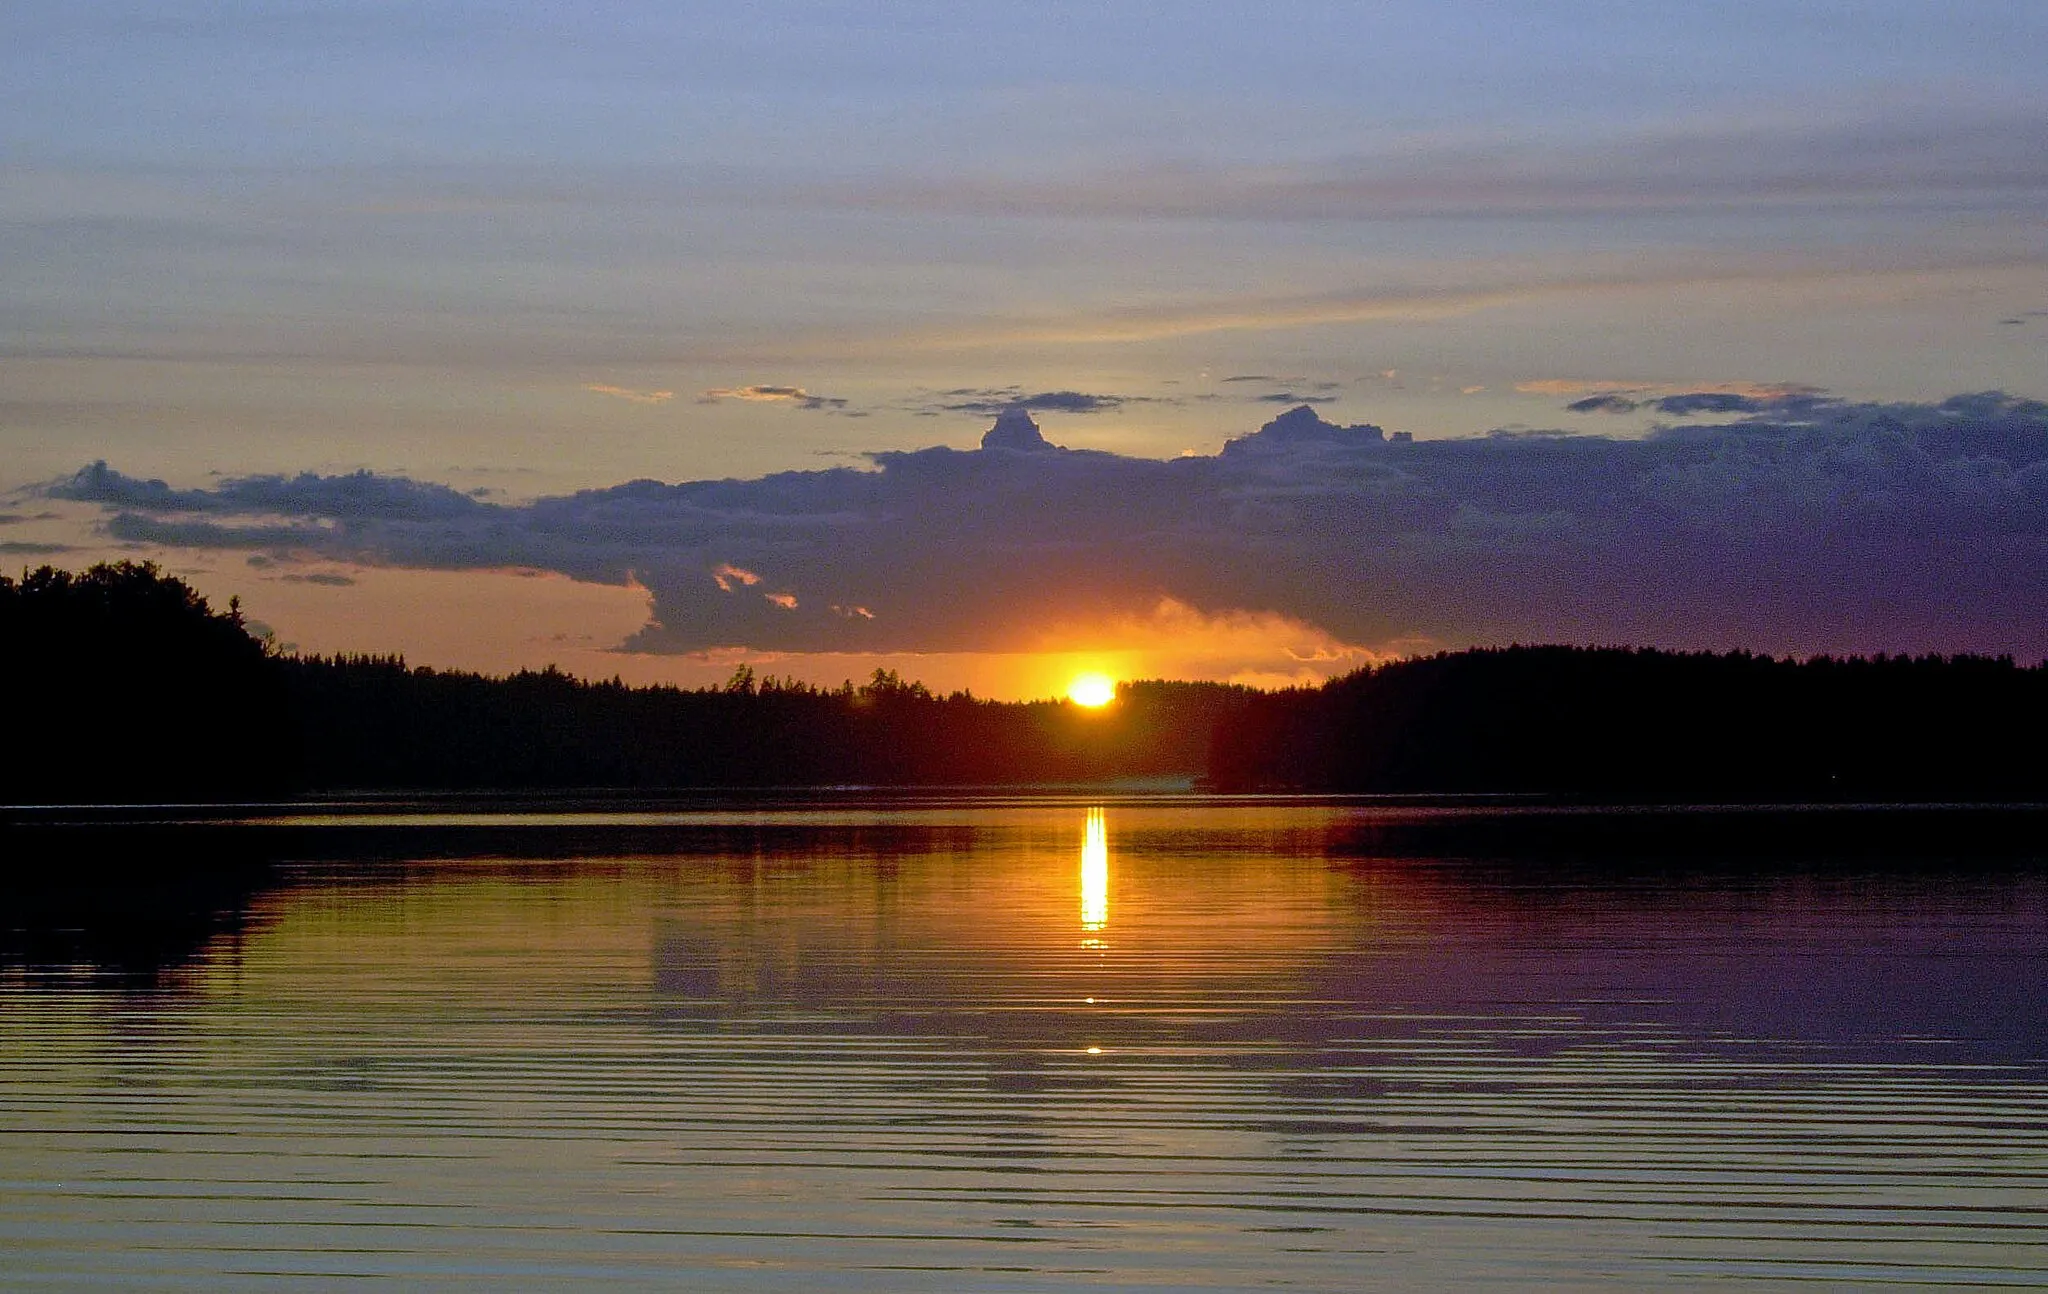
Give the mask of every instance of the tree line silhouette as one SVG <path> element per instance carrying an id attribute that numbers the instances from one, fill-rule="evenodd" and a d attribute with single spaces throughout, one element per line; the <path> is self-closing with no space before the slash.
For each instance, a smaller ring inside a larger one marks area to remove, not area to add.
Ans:
<path id="1" fill-rule="evenodd" d="M 217 801 L 343 790 L 433 791 L 802 786 L 963 786 L 1197 776 L 1218 790 L 1526 794 L 1679 800 L 2048 799 L 2048 668 L 1973 656 L 1778 659 L 1765 655 L 1547 646 L 1468 650 L 1385 664 L 1315 687 L 1262 692 L 1227 684 L 1127 682 L 1105 712 L 1053 701 L 1014 703 L 935 693 L 888 670 L 832 689 L 739 669 L 723 687 L 692 689 L 579 680 L 552 668 L 502 678 L 408 666 L 399 656 L 284 656 L 251 635 L 234 601 L 224 613 L 155 565 L 121 562 L 73 574 L 48 567 L 0 582 L 0 665 L 13 685 L 14 738 L 5 745 L 6 802 L 25 803 Z"/>
<path id="2" fill-rule="evenodd" d="M 10 732 L 4 746 L 5 800 L 16 803 L 63 801 L 164 802 L 271 796 L 292 789 L 291 700 L 277 662 L 248 631 L 236 602 L 217 613 L 192 588 L 148 563 L 99 564 L 77 575 L 45 565 L 16 581 L 0 576 L 0 666 L 8 685 Z"/>
<path id="3" fill-rule="evenodd" d="M 47 567 L 0 583 L 0 666 L 13 683 L 15 739 L 6 745 L 4 803 L 252 800 L 308 791 L 824 786 L 985 785 L 1193 776 L 1207 767 L 1207 741 L 1218 713 L 1250 696 L 1248 689 L 1209 683 L 1127 682 L 1112 712 L 1093 712 L 1063 702 L 997 703 L 961 692 L 942 696 L 889 670 L 833 689 L 738 669 L 722 687 L 695 689 L 580 680 L 551 667 L 504 678 L 410 666 L 394 655 L 280 655 L 251 634 L 234 602 L 224 612 L 154 564 L 122 562 L 74 574 Z"/>
<path id="4" fill-rule="evenodd" d="M 942 697 L 888 669 L 834 689 L 737 670 L 723 687 L 696 689 L 582 681 L 552 668 L 500 678 L 411 667 L 395 656 L 287 657 L 278 660 L 302 734 L 301 774 L 308 786 L 460 789 L 593 787 L 649 789 L 676 787 L 986 785 L 1188 776 L 1206 767 L 1206 743 L 1218 712 L 1248 693 L 1221 685 L 1158 682 L 1126 684 L 1116 713 L 1090 712 L 1064 702 L 997 703 L 959 692 Z"/>
<path id="5" fill-rule="evenodd" d="M 1779 658 L 1742 651 L 1685 653 L 1644 649 L 1517 646 L 1445 653 L 1379 665 L 1310 689 L 1261 694 L 1222 716 L 1212 742 L 1211 780 L 1221 790 L 1292 788 L 1334 792 L 1417 793 L 1514 793 L 1696 801 L 1721 800 L 2048 799 L 2048 665 L 2021 668 L 2010 657 L 1910 656 Z"/>

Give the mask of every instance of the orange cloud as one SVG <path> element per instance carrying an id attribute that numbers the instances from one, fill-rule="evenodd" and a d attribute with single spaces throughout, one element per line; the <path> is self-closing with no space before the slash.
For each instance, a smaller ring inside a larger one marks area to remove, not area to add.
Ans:
<path id="1" fill-rule="evenodd" d="M 998 652 L 786 652 L 733 647 L 681 654 L 594 652 L 563 660 L 564 667 L 602 677 L 618 674 L 632 682 L 670 682 L 685 686 L 712 686 L 723 682 L 740 663 L 751 665 L 759 674 L 794 678 L 824 686 L 867 679 L 876 668 L 890 669 L 944 693 L 963 689 L 997 701 L 1063 696 L 1074 676 L 1097 671 L 1121 679 L 1159 678 L 1229 682 L 1258 687 L 1312 685 L 1371 664 L 1435 648 L 1431 641 L 1405 640 L 1371 647 L 1351 644 L 1311 624 L 1271 611 L 1204 612 L 1173 599 L 1161 599 L 1149 612 L 1107 624 L 1049 633 L 1030 649 Z M 840 606 L 839 613 L 858 616 L 864 608 Z"/>
<path id="2" fill-rule="evenodd" d="M 222 602 L 232 592 L 294 648 L 312 652 L 403 652 L 411 664 L 502 673 L 554 664 L 585 678 L 621 677 L 629 683 L 717 686 L 739 665 L 828 686 L 865 679 L 877 668 L 894 669 L 943 693 L 964 688 L 996 700 L 1028 699 L 1062 694 L 1074 675 L 1092 668 L 1123 678 L 1202 678 L 1264 686 L 1320 681 L 1386 655 L 1350 646 L 1315 628 L 1273 613 L 1228 612 L 1213 616 L 1164 600 L 1148 615 L 1125 620 L 1088 639 L 1104 646 L 1008 652 L 902 653 L 804 653 L 722 649 L 680 655 L 622 652 L 614 646 L 647 621 L 650 600 L 644 587 L 581 584 L 558 575 L 512 570 L 445 572 L 343 566 L 353 585 L 268 580 L 240 566 L 196 577 L 199 585 Z M 737 589 L 753 574 L 733 566 L 721 572 Z M 866 608 L 848 606 L 839 613 L 866 619 Z"/>
<path id="3" fill-rule="evenodd" d="M 843 410 L 849 402 L 843 398 L 823 396 L 809 391 L 800 386 L 766 385 L 755 384 L 728 388 L 709 388 L 699 393 L 699 403 L 717 403 L 725 399 L 735 399 L 748 402 L 788 404 L 805 410 Z"/>
<path id="4" fill-rule="evenodd" d="M 740 586 L 751 586 L 761 582 L 761 578 L 758 574 L 726 562 L 713 571 L 712 578 L 721 591 L 731 592 Z"/>
<path id="5" fill-rule="evenodd" d="M 965 688 L 990 699 L 1017 700 L 1063 695 L 1074 675 L 1093 670 L 1122 679 L 1159 678 L 1222 681 L 1265 687 L 1313 684 L 1369 664 L 1434 647 L 1425 641 L 1358 646 L 1300 620 L 1270 611 L 1205 611 L 1165 598 L 1147 612 L 1102 625 L 1051 633 L 1030 649 L 1004 652 L 878 653 L 774 652 L 732 647 L 684 654 L 635 653 L 617 649 L 649 616 L 649 593 L 639 585 L 581 584 L 559 575 L 513 570 L 444 572 L 341 565 L 353 584 L 285 582 L 240 566 L 196 575 L 197 585 L 223 603 L 230 592 L 243 595 L 245 609 L 275 628 L 280 641 L 309 652 L 402 652 L 412 664 L 503 673 L 553 664 L 582 677 L 695 687 L 720 685 L 738 664 L 826 686 L 867 679 L 875 668 L 894 669 L 943 693 Z M 719 572 L 736 589 L 761 577 L 730 565 Z M 874 614 L 859 606 L 841 606 L 838 613 L 864 619 Z"/>
<path id="6" fill-rule="evenodd" d="M 1655 384 L 1610 380 L 1542 379 L 1516 383 L 1514 389 L 1519 393 L 1565 398 L 1599 394 L 1624 394 L 1650 391 Z"/>
<path id="7" fill-rule="evenodd" d="M 1072 626 L 1047 632 L 1041 653 L 1019 656 L 1018 669 L 1023 678 L 1044 677 L 1054 693 L 1065 686 L 1064 680 L 1082 669 L 1098 669 L 1119 678 L 1180 678 L 1224 681 L 1264 687 L 1314 684 L 1403 653 L 1389 647 L 1374 648 L 1347 642 L 1316 625 L 1273 611 L 1237 610 L 1206 612 L 1172 598 L 1162 598 L 1145 613 L 1094 626 Z M 1024 693 L 1037 694 L 1029 684 Z"/>
<path id="8" fill-rule="evenodd" d="M 608 396 L 639 404 L 658 405 L 673 399 L 675 392 L 667 390 L 643 390 L 596 383 L 585 383 L 582 389 L 596 394 Z"/>

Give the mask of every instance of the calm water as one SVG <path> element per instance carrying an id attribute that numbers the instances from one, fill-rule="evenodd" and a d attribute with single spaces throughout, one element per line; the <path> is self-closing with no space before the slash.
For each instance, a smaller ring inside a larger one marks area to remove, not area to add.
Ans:
<path id="1" fill-rule="evenodd" d="M 1391 856 L 1373 851 L 1367 806 L 1073 800 L 680 813 L 303 819 L 287 837 L 298 858 L 233 891 L 180 941 L 131 923 L 112 934 L 20 934 L 0 974 L 0 1287 L 184 1288 L 653 1286 L 694 1289 L 1017 1290 L 1084 1287 L 1221 1288 L 2048 1286 L 2048 885 L 2040 862 L 1896 861 Z M 567 825 L 577 847 L 518 848 Z"/>

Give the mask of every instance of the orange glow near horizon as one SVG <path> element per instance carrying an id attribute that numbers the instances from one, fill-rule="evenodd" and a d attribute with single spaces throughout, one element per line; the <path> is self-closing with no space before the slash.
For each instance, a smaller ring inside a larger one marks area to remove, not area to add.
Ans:
<path id="1" fill-rule="evenodd" d="M 413 665 L 498 675 L 553 665 L 586 680 L 620 679 L 632 686 L 720 687 L 742 663 L 759 675 L 797 679 L 829 688 L 888 668 L 943 695 L 960 689 L 998 702 L 1066 698 L 1094 710 L 1103 704 L 1074 694 L 1075 685 L 1091 677 L 1104 679 L 1112 701 L 1118 680 L 1167 679 L 1226 682 L 1268 687 L 1312 684 L 1415 647 L 1400 643 L 1369 647 L 1345 642 L 1320 628 L 1270 612 L 1203 612 L 1165 598 L 1143 612 L 1102 624 L 1052 625 L 1006 649 L 866 652 L 781 651 L 735 646 L 671 655 L 621 649 L 652 618 L 652 595 L 640 584 L 602 585 L 532 570 L 431 571 L 306 560 L 269 560 L 254 568 L 228 555 L 92 546 L 67 533 L 50 537 L 74 545 L 73 565 L 126 558 L 156 560 L 220 606 L 238 595 L 247 616 L 288 652 L 398 654 Z"/>
<path id="2" fill-rule="evenodd" d="M 1087 672 L 1075 677 L 1069 685 L 1066 694 L 1069 699 L 1079 706 L 1092 709 L 1104 707 L 1115 701 L 1117 694 L 1117 681 L 1100 672 Z"/>

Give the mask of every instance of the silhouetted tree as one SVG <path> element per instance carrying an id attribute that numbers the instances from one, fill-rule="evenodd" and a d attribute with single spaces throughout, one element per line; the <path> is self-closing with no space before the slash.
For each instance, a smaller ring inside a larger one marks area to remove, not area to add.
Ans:
<path id="1" fill-rule="evenodd" d="M 280 679 L 268 660 L 266 645 L 249 635 L 236 601 L 222 614 L 186 584 L 149 563 L 99 564 L 77 575 L 47 566 L 25 574 L 19 582 L 0 577 L 0 667 L 11 682 L 12 739 L 6 744 L 6 798 L 15 802 L 182 800 L 268 795 L 292 784 L 291 753 L 296 749 Z"/>

